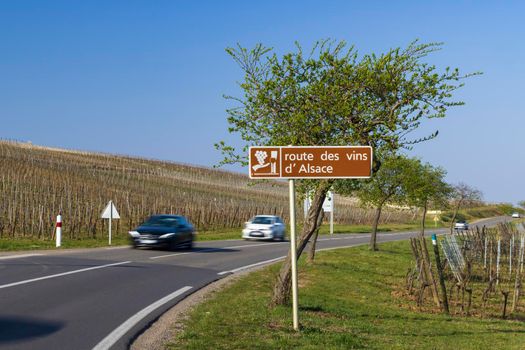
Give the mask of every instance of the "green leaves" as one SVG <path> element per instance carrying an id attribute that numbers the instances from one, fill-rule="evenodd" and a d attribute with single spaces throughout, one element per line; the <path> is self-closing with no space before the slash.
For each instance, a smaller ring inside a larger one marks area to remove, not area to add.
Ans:
<path id="1" fill-rule="evenodd" d="M 421 163 L 421 161 L 417 160 L 417 164 L 409 171 L 410 175 L 405 191 L 408 204 L 412 206 L 421 207 L 427 207 L 427 204 L 431 204 L 436 208 L 448 207 L 448 201 L 453 190 L 451 186 L 444 181 L 446 171 L 440 167 L 435 167 L 427 163 Z"/>
<path id="2" fill-rule="evenodd" d="M 430 54 L 441 49 L 442 43 L 421 44 L 416 40 L 404 48 L 394 48 L 385 53 L 359 56 L 354 47 L 348 47 L 344 41 L 339 42 L 327 39 L 315 43 L 310 53 L 305 56 L 302 48 L 297 42 L 295 50 L 279 57 L 271 49 L 260 44 L 249 50 L 239 45 L 225 50 L 239 66 L 245 75 L 240 85 L 243 95 L 239 97 L 225 96 L 234 105 L 227 110 L 230 132 L 239 134 L 247 145 L 371 145 L 375 154 L 387 154 L 436 137 L 438 132 L 414 139 L 410 138 L 410 133 L 417 129 L 425 119 L 444 117 L 449 108 L 464 104 L 452 99 L 453 92 L 462 86 L 461 80 L 476 74 L 460 75 L 459 70 L 447 68 L 441 73 L 435 66 L 422 61 Z M 246 163 L 246 153 L 240 153 L 223 143 L 219 143 L 215 146 L 224 153 L 225 159 L 221 164 Z"/>
<path id="3" fill-rule="evenodd" d="M 394 203 L 399 205 L 408 204 L 407 198 L 414 179 L 421 164 L 419 160 L 414 158 L 408 158 L 404 156 L 390 155 L 383 160 L 379 169 L 372 178 L 363 183 L 359 190 L 355 193 L 360 200 L 362 204 L 377 207 L 381 207 L 387 203 Z"/>

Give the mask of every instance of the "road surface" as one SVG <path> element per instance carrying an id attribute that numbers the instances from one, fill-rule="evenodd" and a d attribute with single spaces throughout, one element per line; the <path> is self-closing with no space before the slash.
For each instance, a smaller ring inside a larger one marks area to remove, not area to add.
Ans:
<path id="1" fill-rule="evenodd" d="M 187 295 L 220 278 L 247 268 L 279 260 L 287 254 L 290 242 L 262 242 L 232 240 L 222 241 L 197 242 L 193 251 L 134 250 L 126 247 L 57 251 L 13 253 L 0 253 L 0 349 L 126 349 L 135 336 L 153 321 Z M 317 246 L 319 250 L 359 245 L 368 242 L 370 234 L 338 234 L 333 236 L 320 236 Z M 378 242 L 408 239 L 416 235 L 416 231 L 407 232 L 378 234 Z M 483 220 L 477 224 L 489 226 L 508 220 L 507 216 Z M 446 229 L 430 229 L 426 232 L 443 233 Z"/>

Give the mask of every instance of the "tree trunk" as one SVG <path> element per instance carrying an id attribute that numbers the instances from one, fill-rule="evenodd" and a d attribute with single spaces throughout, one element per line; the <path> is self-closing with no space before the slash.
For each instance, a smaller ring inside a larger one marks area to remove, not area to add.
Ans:
<path id="1" fill-rule="evenodd" d="M 333 180 L 322 180 L 317 187 L 312 204 L 308 212 L 301 235 L 298 240 L 297 251 L 297 260 L 298 260 L 306 245 L 317 227 L 317 220 L 327 193 L 333 183 Z M 288 304 L 290 300 L 291 282 L 291 253 L 290 249 L 282 266 L 274 286 L 271 305 L 283 305 Z"/>
<path id="2" fill-rule="evenodd" d="M 450 230 L 450 234 L 453 234 L 454 227 L 455 221 L 461 205 L 461 201 L 458 201 L 457 205 L 456 206 L 452 217 L 451 220 Z"/>
<path id="3" fill-rule="evenodd" d="M 383 203 L 380 203 L 376 209 L 376 211 L 375 216 L 372 228 L 371 236 L 370 238 L 369 249 L 373 251 L 377 251 L 378 250 L 377 245 L 377 229 L 381 214 Z"/>
<path id="4" fill-rule="evenodd" d="M 425 238 L 421 235 L 419 239 L 420 240 L 422 252 L 423 259 L 425 263 L 424 266 L 426 272 L 425 272 L 427 276 L 427 280 L 431 289 L 432 295 L 437 307 L 441 307 L 438 290 L 437 287 L 437 283 L 433 273 L 430 259 Z"/>
<path id="5" fill-rule="evenodd" d="M 428 203 L 426 201 L 423 206 L 422 224 L 420 233 L 420 237 L 424 237 L 425 227 L 425 222 L 426 218 L 427 208 Z"/>
<path id="6" fill-rule="evenodd" d="M 426 265 L 426 270 L 432 293 L 435 302 L 438 307 L 440 307 L 440 303 L 436 280 L 434 276 L 432 271 L 430 259 L 426 243 L 424 236 L 426 215 L 427 211 L 428 202 L 425 202 L 423 206 L 422 225 L 419 237 L 422 246 L 423 252 L 423 257 L 425 261 Z"/>
<path id="7" fill-rule="evenodd" d="M 324 218 L 324 210 L 321 209 L 320 214 L 317 221 L 317 228 L 314 233 L 312 241 L 310 243 L 310 248 L 307 260 L 309 264 L 314 262 L 315 256 L 316 244 L 322 222 Z"/>

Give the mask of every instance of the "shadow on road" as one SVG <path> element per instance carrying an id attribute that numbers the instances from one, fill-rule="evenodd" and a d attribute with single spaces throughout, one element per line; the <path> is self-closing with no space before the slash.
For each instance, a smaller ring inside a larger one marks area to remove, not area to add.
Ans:
<path id="1" fill-rule="evenodd" d="M 4 317 L 0 317 L 0 344 L 24 341 L 29 341 L 35 338 L 47 336 L 54 333 L 63 328 L 64 324 L 59 322 L 19 317 Z"/>

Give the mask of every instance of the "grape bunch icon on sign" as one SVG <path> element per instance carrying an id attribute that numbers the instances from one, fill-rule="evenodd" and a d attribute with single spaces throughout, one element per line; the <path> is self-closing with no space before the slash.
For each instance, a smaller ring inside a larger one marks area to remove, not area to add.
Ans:
<path id="1" fill-rule="evenodd" d="M 254 153 L 258 163 L 252 166 L 253 171 L 259 175 L 278 175 L 277 171 L 278 151 L 273 151 L 275 150 L 270 151 L 270 156 L 268 155 L 268 151 L 262 150 L 258 150 Z"/>

